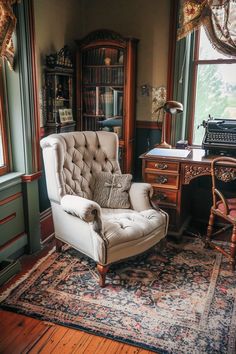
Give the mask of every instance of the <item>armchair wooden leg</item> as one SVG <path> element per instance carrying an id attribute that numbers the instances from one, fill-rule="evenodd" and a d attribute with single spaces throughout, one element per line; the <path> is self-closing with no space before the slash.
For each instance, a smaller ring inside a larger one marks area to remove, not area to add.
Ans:
<path id="1" fill-rule="evenodd" d="M 236 270 L 235 269 L 236 255 L 236 225 L 233 226 L 233 227 L 231 239 L 230 252 L 231 257 L 232 271 Z"/>
<path id="2" fill-rule="evenodd" d="M 106 274 L 108 271 L 109 267 L 108 265 L 106 266 L 100 265 L 102 264 L 97 264 L 97 268 L 99 275 L 99 283 L 100 287 L 105 287 L 105 284 Z"/>
<path id="3" fill-rule="evenodd" d="M 57 239 L 56 240 L 56 250 L 57 252 L 61 252 L 62 251 L 62 247 L 64 243 L 61 241 Z"/>

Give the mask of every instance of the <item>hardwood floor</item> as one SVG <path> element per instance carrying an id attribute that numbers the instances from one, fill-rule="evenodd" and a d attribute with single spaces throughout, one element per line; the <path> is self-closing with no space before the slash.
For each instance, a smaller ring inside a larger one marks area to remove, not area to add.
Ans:
<path id="1" fill-rule="evenodd" d="M 0 310 L 0 354 L 10 354 L 29 353 L 33 354 L 40 353 L 74 353 L 97 354 L 119 354 L 123 353 L 132 354 L 151 354 L 153 352 L 125 344 L 101 337 L 89 334 L 82 331 L 72 329 L 47 322 L 45 322 L 11 312 Z"/>
<path id="2" fill-rule="evenodd" d="M 112 340 L 89 334 L 85 332 L 65 327 L 51 323 L 39 320 L 8 311 L 0 310 L 0 354 L 39 353 L 69 353 L 102 354 L 151 354 L 153 352 Z M 1 288 L 1 292 L 16 281 L 32 267 L 35 262 L 46 254 L 53 245 L 53 242 L 37 255 L 32 256 L 28 255 L 24 256 L 21 261 L 22 267 L 22 271 Z"/>

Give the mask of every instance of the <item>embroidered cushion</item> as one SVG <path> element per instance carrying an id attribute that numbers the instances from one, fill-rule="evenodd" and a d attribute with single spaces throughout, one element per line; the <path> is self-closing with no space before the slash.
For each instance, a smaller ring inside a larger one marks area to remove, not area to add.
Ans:
<path id="1" fill-rule="evenodd" d="M 132 175 L 130 174 L 112 174 L 108 172 L 102 172 L 98 174 L 97 173 L 94 187 L 94 191 L 93 200 L 97 202 L 101 207 L 106 208 L 112 208 L 114 209 L 119 208 L 126 209 L 130 208 L 129 195 L 129 190 L 131 185 Z"/>

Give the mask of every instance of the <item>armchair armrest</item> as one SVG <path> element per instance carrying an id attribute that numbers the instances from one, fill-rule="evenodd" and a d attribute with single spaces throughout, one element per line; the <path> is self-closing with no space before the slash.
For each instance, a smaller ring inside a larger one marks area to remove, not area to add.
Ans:
<path id="1" fill-rule="evenodd" d="M 153 209 L 153 207 L 150 201 L 150 199 L 153 193 L 153 189 L 150 183 L 141 183 L 137 182 L 139 183 L 132 183 L 131 186 L 129 193 L 130 200 L 132 208 L 137 211 L 141 211 L 149 209 Z"/>
<path id="2" fill-rule="evenodd" d="M 95 202 L 82 197 L 77 196 L 73 195 L 65 195 L 61 200 L 61 205 L 63 210 L 68 213 L 79 218 L 84 221 L 93 224 L 93 228 L 97 233 L 101 232 L 102 228 L 101 213 L 101 209 L 99 205 Z"/>

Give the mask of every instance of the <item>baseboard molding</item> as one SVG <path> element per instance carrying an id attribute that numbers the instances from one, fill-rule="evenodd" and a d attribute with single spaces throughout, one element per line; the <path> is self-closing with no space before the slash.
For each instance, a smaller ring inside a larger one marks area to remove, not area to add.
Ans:
<path id="1" fill-rule="evenodd" d="M 41 238 L 41 244 L 43 245 L 48 242 L 52 240 L 54 237 L 54 228 L 52 214 L 51 208 L 48 208 L 40 214 L 40 220 Z"/>
<path id="2" fill-rule="evenodd" d="M 48 237 L 47 237 L 43 239 L 45 240 L 41 241 L 41 245 L 44 247 L 47 243 L 51 242 L 55 237 L 55 233 L 50 234 Z"/>

